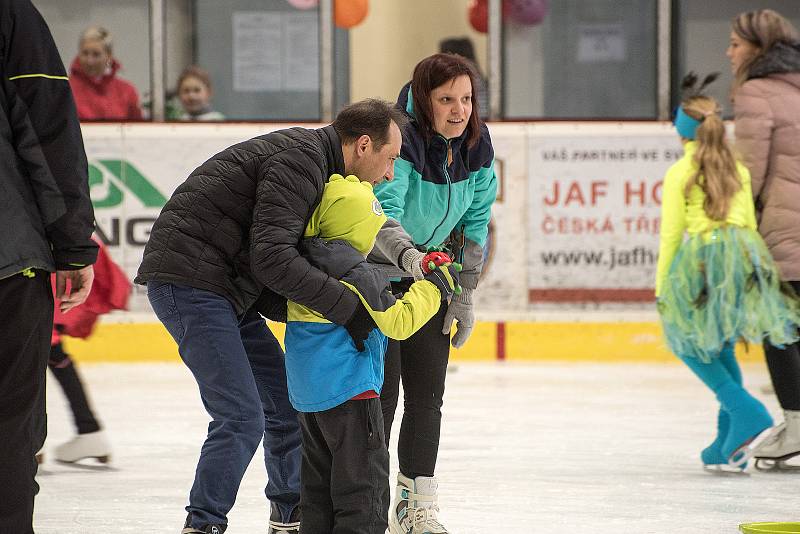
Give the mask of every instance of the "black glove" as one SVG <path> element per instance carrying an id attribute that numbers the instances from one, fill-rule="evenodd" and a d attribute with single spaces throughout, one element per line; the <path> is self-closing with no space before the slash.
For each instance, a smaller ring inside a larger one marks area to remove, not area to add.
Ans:
<path id="1" fill-rule="evenodd" d="M 344 326 L 353 340 L 356 349 L 360 352 L 365 350 L 364 342 L 368 337 L 370 333 L 373 329 L 378 327 L 359 298 L 357 307 L 353 314 Z"/>
<path id="2" fill-rule="evenodd" d="M 424 279 L 434 283 L 439 289 L 443 301 L 449 298 L 454 294 L 460 294 L 461 290 L 459 277 L 460 265 L 455 263 L 449 263 L 440 265 L 424 276 Z"/>
<path id="3" fill-rule="evenodd" d="M 264 287 L 257 301 L 251 306 L 265 318 L 273 321 L 285 323 L 287 320 L 287 302 L 286 298 Z"/>

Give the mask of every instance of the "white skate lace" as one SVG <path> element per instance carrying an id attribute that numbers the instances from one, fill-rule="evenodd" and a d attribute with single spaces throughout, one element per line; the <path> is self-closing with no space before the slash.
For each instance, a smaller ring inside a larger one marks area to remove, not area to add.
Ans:
<path id="1" fill-rule="evenodd" d="M 431 531 L 433 532 L 446 534 L 446 531 L 442 525 L 437 521 L 438 505 L 431 508 L 413 508 L 413 519 L 411 532 L 417 532 L 419 527 L 425 527 L 426 530 L 419 530 L 421 532 Z M 411 514 L 411 509 L 408 514 Z"/>

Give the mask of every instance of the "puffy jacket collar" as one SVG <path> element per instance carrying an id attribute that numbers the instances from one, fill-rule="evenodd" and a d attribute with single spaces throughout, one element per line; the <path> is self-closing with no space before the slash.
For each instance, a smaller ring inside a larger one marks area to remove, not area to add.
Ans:
<path id="1" fill-rule="evenodd" d="M 121 69 L 121 64 L 116 59 L 112 59 L 112 64 L 101 77 L 97 78 L 88 75 L 83 71 L 77 56 L 71 64 L 70 71 L 71 76 L 79 78 L 92 85 L 99 87 L 107 86 L 116 76 L 117 72 Z"/>
<path id="2" fill-rule="evenodd" d="M 795 72 L 800 72 L 800 42 L 790 43 L 778 42 L 752 65 L 749 70 L 748 79 L 761 78 L 776 74 L 781 74 Z"/>
<path id="3" fill-rule="evenodd" d="M 340 137 L 331 124 L 322 128 L 316 130 L 325 149 L 326 161 L 329 172 L 328 175 L 337 174 L 345 175 L 345 168 L 341 142 Z"/>

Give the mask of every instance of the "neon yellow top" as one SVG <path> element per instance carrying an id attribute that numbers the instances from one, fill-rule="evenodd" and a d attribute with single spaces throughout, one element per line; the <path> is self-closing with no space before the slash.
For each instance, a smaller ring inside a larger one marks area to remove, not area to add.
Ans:
<path id="1" fill-rule="evenodd" d="M 743 187 L 732 198 L 728 214 L 724 221 L 716 221 L 709 218 L 703 208 L 705 194 L 697 184 L 692 187 L 687 198 L 684 194 L 685 185 L 698 168 L 694 158 L 697 148 L 696 141 L 690 141 L 684 145 L 684 156 L 669 168 L 663 181 L 661 215 L 660 241 L 656 280 L 656 297 L 660 296 L 661 289 L 666 278 L 675 255 L 683 240 L 684 232 L 691 234 L 699 234 L 727 225 L 737 226 L 756 230 L 757 226 L 751 188 L 751 180 L 749 170 L 741 163 L 737 161 L 737 169 Z"/>

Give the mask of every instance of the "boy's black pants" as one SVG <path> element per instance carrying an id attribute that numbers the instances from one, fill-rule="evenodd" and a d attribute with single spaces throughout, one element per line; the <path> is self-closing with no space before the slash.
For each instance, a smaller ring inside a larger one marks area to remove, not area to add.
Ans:
<path id="1" fill-rule="evenodd" d="M 0 304 L 2 308 L 0 319 L 0 533 L 29 534 L 33 532 L 32 521 L 34 497 L 39 488 L 34 478 L 37 470 L 35 455 L 44 443 L 46 431 L 45 406 L 45 379 L 52 327 L 54 306 L 49 273 L 37 271 L 33 279 L 20 274 L 0 279 Z"/>
<path id="2" fill-rule="evenodd" d="M 387 528 L 387 516 L 389 505 L 389 457 L 385 442 L 380 398 L 351 400 L 329 410 L 310 413 L 299 413 L 303 443 L 303 457 L 301 475 L 301 534 L 384 534 Z"/>

